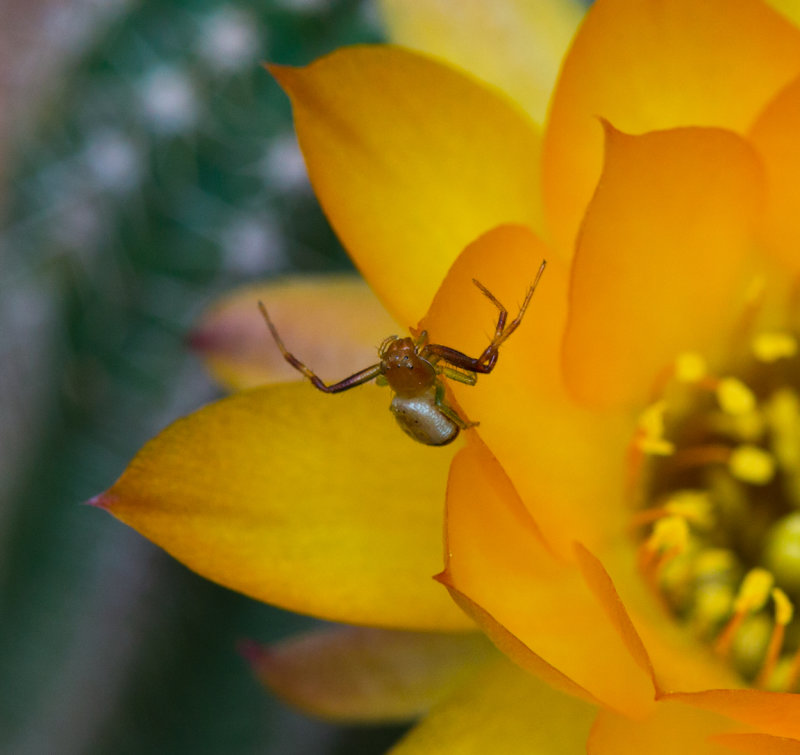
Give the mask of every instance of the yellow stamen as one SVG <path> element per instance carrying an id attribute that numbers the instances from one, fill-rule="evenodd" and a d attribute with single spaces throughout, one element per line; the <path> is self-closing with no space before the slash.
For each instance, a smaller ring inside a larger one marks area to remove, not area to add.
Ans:
<path id="1" fill-rule="evenodd" d="M 800 679 L 800 648 L 795 653 L 791 660 L 786 682 L 785 687 L 783 691 L 788 692 L 794 691 Z"/>
<path id="2" fill-rule="evenodd" d="M 677 466 L 683 469 L 689 469 L 699 467 L 703 467 L 714 464 L 725 464 L 729 462 L 731 455 L 731 451 L 730 447 L 722 444 L 709 444 L 682 448 L 677 451 L 674 457 L 675 462 Z"/>
<path id="3" fill-rule="evenodd" d="M 674 453 L 674 444 L 664 438 L 665 426 L 664 416 L 666 409 L 666 402 L 662 400 L 655 403 L 645 409 L 641 414 L 639 420 L 640 435 L 637 439 L 637 445 L 644 452 L 648 454 L 664 456 Z"/>
<path id="4" fill-rule="evenodd" d="M 715 643 L 715 648 L 721 655 L 728 655 L 734 638 L 737 632 L 746 616 L 760 610 L 769 598 L 774 581 L 772 574 L 765 569 L 754 568 L 746 574 L 741 584 L 733 605 L 734 612 L 728 623 L 720 634 Z"/>
<path id="5" fill-rule="evenodd" d="M 645 509 L 635 513 L 632 517 L 632 525 L 637 526 L 645 525 L 667 516 L 673 515 L 683 517 L 690 523 L 702 529 L 707 529 L 713 526 L 714 522 L 712 502 L 708 493 L 704 491 L 687 489 L 676 492 L 668 497 L 662 505 L 654 508 Z"/>
<path id="6" fill-rule="evenodd" d="M 771 594 L 774 581 L 772 574 L 764 568 L 753 568 L 744 577 L 734 604 L 734 611 L 742 610 L 752 612 L 760 610 L 766 603 Z"/>
<path id="7" fill-rule="evenodd" d="M 713 506 L 710 496 L 706 491 L 692 490 L 681 490 L 670 496 L 665 506 L 666 511 L 671 514 L 685 518 L 688 522 L 701 529 L 708 529 L 714 526 Z"/>
<path id="8" fill-rule="evenodd" d="M 729 550 L 721 548 L 706 548 L 697 557 L 695 561 L 694 568 L 696 578 L 704 580 L 712 579 L 717 580 L 720 576 L 733 573 L 737 568 L 737 560 L 735 554 Z"/>
<path id="9" fill-rule="evenodd" d="M 652 552 L 661 553 L 678 548 L 683 551 L 688 543 L 689 531 L 686 520 L 682 517 L 673 515 L 662 518 L 655 523 L 652 533 L 645 543 Z"/>
<path id="10" fill-rule="evenodd" d="M 766 418 L 759 409 L 736 415 L 723 413 L 711 419 L 713 430 L 729 437 L 738 442 L 757 442 L 763 438 L 766 427 Z"/>
<path id="11" fill-rule="evenodd" d="M 764 485 L 771 481 L 775 473 L 775 460 L 768 452 L 757 446 L 749 444 L 743 444 L 731 450 L 728 462 L 728 467 L 732 475 L 742 481 L 757 485 Z"/>
<path id="12" fill-rule="evenodd" d="M 793 512 L 778 520 L 770 529 L 765 538 L 766 542 L 762 556 L 763 564 L 773 573 L 780 584 L 794 593 L 800 591 L 800 512 Z"/>
<path id="13" fill-rule="evenodd" d="M 657 456 L 669 456 L 673 454 L 675 450 L 675 446 L 672 442 L 660 439 L 641 438 L 638 443 L 639 448 L 646 454 Z"/>
<path id="14" fill-rule="evenodd" d="M 695 383 L 702 379 L 707 373 L 707 365 L 705 359 L 699 354 L 695 352 L 684 352 L 678 356 L 675 362 L 675 376 L 678 381 L 686 383 Z"/>
<path id="15" fill-rule="evenodd" d="M 692 622 L 698 634 L 707 638 L 712 637 L 716 630 L 722 623 L 726 617 L 730 615 L 735 595 L 732 587 L 728 584 L 721 583 L 706 585 L 696 592 L 692 616 Z"/>
<path id="16" fill-rule="evenodd" d="M 773 434 L 772 442 L 776 458 L 783 469 L 791 472 L 795 470 L 800 462 L 800 402 L 797 395 L 793 390 L 781 389 L 771 395 L 765 405 L 764 412 L 768 423 Z"/>
<path id="17" fill-rule="evenodd" d="M 791 334 L 778 331 L 773 332 L 764 332 L 760 333 L 753 339 L 752 346 L 752 350 L 755 357 L 760 361 L 767 363 L 772 363 L 782 358 L 789 358 L 795 355 L 798 350 L 798 346 L 797 339 Z"/>
<path id="18" fill-rule="evenodd" d="M 773 588 L 771 592 L 775 608 L 774 624 L 768 645 L 766 656 L 756 682 L 756 687 L 765 688 L 773 674 L 784 641 L 786 625 L 790 623 L 793 617 L 794 609 L 793 605 L 781 588 Z"/>
<path id="19" fill-rule="evenodd" d="M 686 550 L 689 540 L 689 528 L 685 518 L 672 515 L 663 517 L 656 522 L 650 535 L 639 548 L 639 566 L 642 572 L 652 583 L 656 588 L 660 574 L 666 563 L 679 554 Z"/>
<path id="20" fill-rule="evenodd" d="M 744 415 L 753 411 L 757 403 L 755 395 L 747 385 L 737 378 L 729 377 L 719 380 L 716 389 L 716 394 L 719 405 L 724 412 L 736 416 Z"/>

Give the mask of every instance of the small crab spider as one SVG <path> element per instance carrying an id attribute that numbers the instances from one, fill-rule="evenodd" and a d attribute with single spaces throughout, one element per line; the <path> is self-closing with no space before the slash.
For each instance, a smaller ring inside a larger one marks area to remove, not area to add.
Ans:
<path id="1" fill-rule="evenodd" d="M 488 374 L 493 370 L 497 362 L 500 347 L 519 326 L 546 265 L 543 261 L 532 284 L 529 288 L 517 315 L 511 322 L 507 323 L 507 310 L 487 288 L 473 278 L 473 283 L 500 310 L 493 339 L 480 356 L 474 358 L 447 346 L 428 343 L 427 331 L 422 331 L 416 338 L 390 336 L 383 341 L 378 350 L 380 361 L 334 384 L 327 384 L 286 348 L 263 303 L 259 301 L 259 308 L 273 337 L 285 360 L 306 377 L 319 390 L 328 393 L 339 393 L 373 380 L 382 385 L 388 385 L 394 393 L 390 408 L 401 428 L 412 438 L 426 445 L 441 446 L 452 442 L 460 431 L 478 424 L 463 419 L 446 401 L 443 376 L 468 385 L 475 385 L 479 373 Z"/>

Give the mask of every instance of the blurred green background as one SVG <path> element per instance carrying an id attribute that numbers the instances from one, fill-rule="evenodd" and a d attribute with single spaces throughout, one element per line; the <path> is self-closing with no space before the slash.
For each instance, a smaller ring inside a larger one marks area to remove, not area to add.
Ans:
<path id="1" fill-rule="evenodd" d="M 288 101 L 258 63 L 263 59 L 300 65 L 340 45 L 382 38 L 375 6 L 356 0 L 161 0 L 142 3 L 94 0 L 32 3 L 3 0 L 0 23 L 2 177 L 0 249 L 0 752 L 14 755 L 164 753 L 381 753 L 401 734 L 399 729 L 342 729 L 304 718 L 271 698 L 257 683 L 235 648 L 243 637 L 267 641 L 291 634 L 312 622 L 251 601 L 201 579 L 106 514 L 79 504 L 110 485 L 142 444 L 171 421 L 220 394 L 185 344 L 186 334 L 208 303 L 238 283 L 294 271 L 340 270 L 350 266 L 313 199 L 292 132 Z"/>

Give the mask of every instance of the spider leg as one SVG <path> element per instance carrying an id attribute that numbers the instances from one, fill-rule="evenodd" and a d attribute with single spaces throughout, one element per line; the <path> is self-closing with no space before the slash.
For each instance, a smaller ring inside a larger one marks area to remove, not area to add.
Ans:
<path id="1" fill-rule="evenodd" d="M 479 423 L 466 420 L 452 407 L 447 403 L 445 393 L 444 384 L 438 383 L 435 395 L 435 403 L 438 409 L 461 429 L 467 429 L 479 425 Z"/>
<path id="2" fill-rule="evenodd" d="M 532 284 L 527 291 L 525 297 L 517 315 L 511 322 L 507 324 L 507 310 L 497 298 L 482 284 L 473 278 L 475 284 L 500 310 L 494 336 L 489 344 L 479 357 L 474 358 L 452 348 L 437 344 L 427 344 L 421 349 L 422 356 L 429 355 L 448 363 L 454 367 L 470 372 L 487 374 L 493 370 L 498 358 L 500 345 L 516 330 L 521 323 L 532 297 L 546 266 L 546 261 L 543 261 Z"/>
<path id="3" fill-rule="evenodd" d="M 293 367 L 304 375 L 319 390 L 328 393 L 336 393 L 344 391 L 375 379 L 382 374 L 383 367 L 382 363 L 378 363 L 362 370 L 334 384 L 327 384 L 309 368 L 289 351 L 285 346 L 263 303 L 258 301 L 259 308 L 272 335 L 285 360 Z"/>

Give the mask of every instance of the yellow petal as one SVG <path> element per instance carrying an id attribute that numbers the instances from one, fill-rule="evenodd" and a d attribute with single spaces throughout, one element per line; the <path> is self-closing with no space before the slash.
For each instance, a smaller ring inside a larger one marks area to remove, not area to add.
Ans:
<path id="1" fill-rule="evenodd" d="M 595 707 L 558 692 L 503 660 L 487 669 L 461 690 L 434 710 L 391 751 L 391 755 L 431 755 L 436 752 L 451 755 L 485 755 L 490 752 L 505 755 L 573 755 L 584 751 L 591 724 L 596 714 Z"/>
<path id="2" fill-rule="evenodd" d="M 377 361 L 377 347 L 387 335 L 399 332 L 397 326 L 363 280 L 353 275 L 298 277 L 244 287 L 233 292 L 215 303 L 203 316 L 190 337 L 190 343 L 204 358 L 214 377 L 229 388 L 239 390 L 270 382 L 305 379 L 287 363 L 276 346 L 257 307 L 258 301 L 263 301 L 288 348 L 327 382 L 335 382 Z"/>
<path id="3" fill-rule="evenodd" d="M 466 416 L 480 423 L 476 430 L 503 466 L 551 547 L 571 559 L 573 539 L 594 544 L 621 527 L 620 510 L 623 450 L 631 434 L 620 415 L 610 416 L 584 410 L 565 392 L 561 372 L 561 349 L 567 311 L 568 268 L 562 260 L 550 258 L 521 326 L 501 347 L 497 366 L 490 375 L 480 376 L 475 387 L 452 384 L 453 392 Z M 429 330 L 432 339 L 476 356 L 488 345 L 499 311 L 471 282 L 477 278 L 506 306 L 512 319 L 548 250 L 530 230 L 520 226 L 501 226 L 481 236 L 458 257 L 439 290 L 422 325 Z M 598 448 L 604 450 L 605 463 L 597 463 Z"/>
<path id="4" fill-rule="evenodd" d="M 593 755 L 672 755 L 676 753 L 686 753 L 692 755 L 725 755 L 730 752 L 723 746 L 713 741 L 713 737 L 720 732 L 735 730 L 739 727 L 723 717 L 674 702 L 659 702 L 648 717 L 637 720 L 621 716 L 611 711 L 602 711 L 599 715 L 590 736 L 587 752 Z"/>
<path id="5" fill-rule="evenodd" d="M 781 263 L 796 271 L 800 269 L 800 194 L 797 181 L 800 170 L 800 143 L 797 136 L 800 131 L 800 78 L 797 78 L 776 96 L 757 120 L 751 132 L 751 137 L 764 163 L 769 187 L 765 221 L 765 234 L 768 248 L 776 253 Z"/>
<path id="6" fill-rule="evenodd" d="M 655 378 L 682 352 L 694 350 L 709 355 L 742 304 L 753 255 L 752 237 L 764 189 L 759 161 L 751 147 L 742 138 L 721 129 L 684 128 L 630 137 L 607 126 L 607 155 L 602 180 L 585 216 L 574 262 L 570 295 L 570 314 L 564 346 L 565 378 L 577 397 L 589 405 L 604 406 L 646 403 Z"/>
<path id="7" fill-rule="evenodd" d="M 543 545 L 536 528 L 497 461 L 477 442 L 470 442 L 454 459 L 448 484 L 446 534 L 448 561 L 442 581 L 467 597 L 482 610 L 473 616 L 495 640 L 491 619 L 514 637 L 518 644 L 501 637 L 500 647 L 523 667 L 539 673 L 541 664 L 530 664 L 529 651 L 608 706 L 639 716 L 653 704 L 654 690 L 649 670 L 643 668 L 616 630 L 575 567 L 556 560 Z"/>
<path id="8" fill-rule="evenodd" d="M 597 0 L 590 9 L 566 59 L 555 92 L 543 149 L 544 193 L 548 223 L 559 248 L 570 254 L 585 207 L 598 181 L 602 164 L 603 140 L 596 118 L 605 118 L 622 131 L 633 133 L 690 125 L 721 126 L 744 132 L 771 97 L 800 70 L 800 32 L 763 3 L 744 0 Z"/>
<path id="9" fill-rule="evenodd" d="M 271 66 L 270 70 L 292 99 L 296 128 L 314 189 L 336 232 L 370 285 L 399 322 L 414 322 L 422 316 L 446 270 L 464 246 L 487 228 L 507 221 L 539 225 L 539 134 L 524 113 L 506 99 L 455 70 L 414 53 L 391 47 L 357 47 L 337 51 L 302 69 Z"/>
<path id="10" fill-rule="evenodd" d="M 562 58 L 583 14 L 583 7 L 573 0 L 538 0 L 534 3 L 524 0 L 507 0 L 499 4 L 477 0 L 382 0 L 380 4 L 392 41 L 413 49 L 439 57 L 474 74 L 505 92 L 524 107 L 536 122 L 542 122 Z"/>
<path id="11" fill-rule="evenodd" d="M 328 619 L 410 629 L 462 629 L 471 625 L 431 576 L 440 569 L 442 514 L 447 471 L 453 451 L 414 444 L 396 427 L 387 409 L 389 393 L 369 385 L 340 396 L 323 395 L 306 384 L 284 384 L 242 393 L 213 404 L 171 425 L 143 448 L 114 486 L 95 501 L 203 576 L 265 602 Z"/>
<path id="12" fill-rule="evenodd" d="M 371 723 L 402 721 L 417 717 L 448 697 L 474 673 L 477 667 L 498 656 L 486 638 L 477 633 L 453 635 L 449 634 L 404 632 L 350 627 L 327 628 L 290 638 L 271 646 L 245 645 L 243 649 L 259 679 L 287 702 L 314 715 L 335 720 Z"/>

